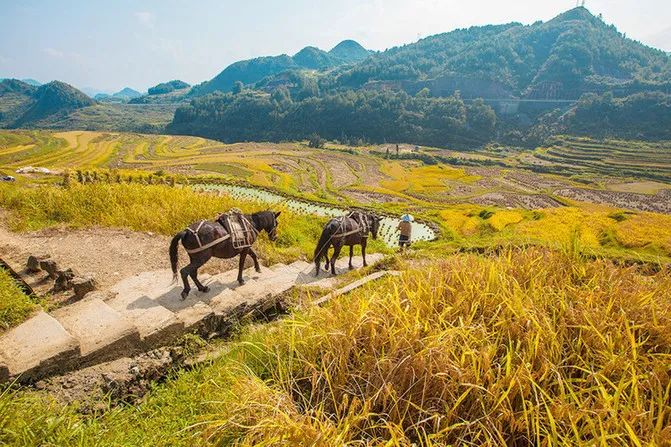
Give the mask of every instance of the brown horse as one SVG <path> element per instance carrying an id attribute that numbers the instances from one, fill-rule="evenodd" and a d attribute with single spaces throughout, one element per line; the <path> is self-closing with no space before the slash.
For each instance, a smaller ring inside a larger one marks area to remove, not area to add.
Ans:
<path id="1" fill-rule="evenodd" d="M 366 256 L 366 249 L 369 233 L 376 240 L 382 218 L 369 214 L 358 211 L 355 211 L 346 216 L 331 219 L 325 226 L 314 252 L 314 260 L 316 268 L 315 276 L 318 276 L 320 272 L 320 261 L 322 257 L 326 258 L 325 268 L 328 272 L 330 262 L 330 268 L 332 275 L 336 274 L 335 267 L 335 263 L 343 246 L 349 246 L 349 268 L 353 269 L 352 261 L 353 253 L 353 249 L 355 245 L 361 245 L 362 249 L 363 265 L 367 267 Z M 328 251 L 331 244 L 334 248 L 334 252 L 329 262 Z"/>
<path id="2" fill-rule="evenodd" d="M 202 221 L 191 225 L 185 230 L 175 235 L 170 244 L 169 253 L 174 280 L 177 280 L 178 246 L 180 241 L 189 254 L 190 263 L 180 270 L 184 288 L 181 294 L 182 299 L 186 299 L 191 289 L 187 277 L 191 277 L 199 291 L 205 293 L 209 292 L 209 288 L 201 284 L 197 277 L 198 269 L 202 266 L 212 257 L 227 259 L 240 255 L 237 281 L 241 284 L 245 284 L 242 275 L 247 254 L 252 257 L 256 271 L 261 272 L 257 256 L 251 246 L 256 239 L 259 232 L 266 231 L 271 241 L 275 241 L 277 237 L 278 218 L 281 212 L 263 211 L 244 216 L 254 229 L 249 246 L 241 248 L 235 248 L 229 232 L 221 221 L 221 217 L 216 221 Z"/>

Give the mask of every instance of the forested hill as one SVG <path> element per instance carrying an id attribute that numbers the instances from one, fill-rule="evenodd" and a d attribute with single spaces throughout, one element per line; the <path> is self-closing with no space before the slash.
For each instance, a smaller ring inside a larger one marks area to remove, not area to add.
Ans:
<path id="1" fill-rule="evenodd" d="M 0 127 L 33 127 L 43 120 L 62 116 L 72 111 L 96 104 L 94 100 L 70 85 L 59 81 L 53 81 L 38 87 L 13 79 L 8 79 L 0 82 Z"/>
<path id="2" fill-rule="evenodd" d="M 618 96 L 662 88 L 671 93 L 671 60 L 668 54 L 645 46 L 624 36 L 612 25 L 608 25 L 581 6 L 568 11 L 545 23 L 539 22 L 526 26 L 516 23 L 493 26 L 474 27 L 432 36 L 415 43 L 376 54 L 364 61 L 333 76 L 331 83 L 337 87 L 357 88 L 385 82 L 387 87 L 394 84 L 409 86 L 418 83 L 417 90 L 427 86 L 436 97 L 445 91 L 449 94 L 456 88 L 466 97 L 518 97 L 536 99 L 577 99 L 584 93 L 614 91 Z"/>

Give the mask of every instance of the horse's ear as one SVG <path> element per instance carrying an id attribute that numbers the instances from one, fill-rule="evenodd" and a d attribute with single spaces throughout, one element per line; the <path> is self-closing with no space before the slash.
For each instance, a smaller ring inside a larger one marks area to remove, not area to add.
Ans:
<path id="1" fill-rule="evenodd" d="M 280 216 L 281 212 L 281 211 L 275 213 L 275 218 L 278 218 Z"/>
<path id="2" fill-rule="evenodd" d="M 380 222 L 383 220 L 383 217 L 376 217 L 376 219 L 379 223 Z"/>

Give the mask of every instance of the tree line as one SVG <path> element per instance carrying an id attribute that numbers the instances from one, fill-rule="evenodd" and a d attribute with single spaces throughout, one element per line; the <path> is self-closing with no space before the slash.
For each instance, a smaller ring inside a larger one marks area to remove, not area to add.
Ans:
<path id="1" fill-rule="evenodd" d="M 170 132 L 208 137 L 226 142 L 239 141 L 275 141 L 307 139 L 316 134 L 326 139 L 346 142 L 357 141 L 376 143 L 400 141 L 433 146 L 479 146 L 495 138 L 496 115 L 493 109 L 480 100 L 466 103 L 457 95 L 449 97 L 433 98 L 423 91 L 413 97 L 404 92 L 352 90 L 326 94 L 318 97 L 309 97 L 299 101 L 293 101 L 287 88 L 279 88 L 270 95 L 254 91 L 243 91 L 236 94 L 214 94 L 195 99 L 189 104 L 178 108 L 169 127 Z"/>

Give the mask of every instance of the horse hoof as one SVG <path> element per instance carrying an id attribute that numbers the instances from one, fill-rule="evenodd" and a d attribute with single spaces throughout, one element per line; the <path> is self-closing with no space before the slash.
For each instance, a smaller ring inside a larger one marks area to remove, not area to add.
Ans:
<path id="1" fill-rule="evenodd" d="M 242 279 L 239 279 L 238 282 L 240 286 L 244 285 L 245 283 L 246 282 Z"/>
<path id="2" fill-rule="evenodd" d="M 353 270 L 354 268 L 354 266 L 353 265 L 349 265 L 349 270 Z"/>
<path id="3" fill-rule="evenodd" d="M 205 288 L 204 286 L 202 290 L 201 288 L 201 292 L 203 293 L 207 293 L 211 290 L 210 289 L 208 286 L 205 286 Z"/>
<path id="4" fill-rule="evenodd" d="M 261 273 L 262 271 L 260 267 L 255 269 L 257 273 Z"/>
<path id="5" fill-rule="evenodd" d="M 188 297 L 189 293 L 190 292 L 184 292 L 184 290 L 181 294 L 181 299 L 184 300 Z"/>

